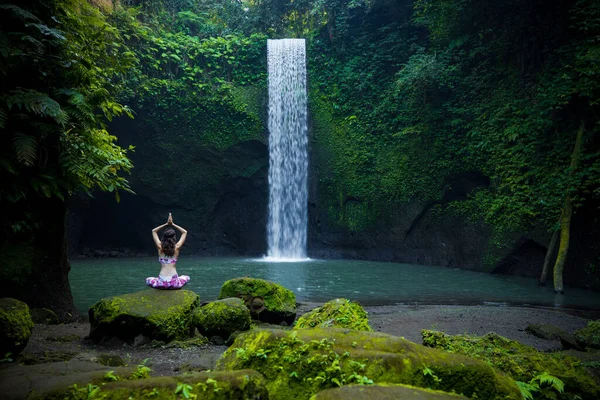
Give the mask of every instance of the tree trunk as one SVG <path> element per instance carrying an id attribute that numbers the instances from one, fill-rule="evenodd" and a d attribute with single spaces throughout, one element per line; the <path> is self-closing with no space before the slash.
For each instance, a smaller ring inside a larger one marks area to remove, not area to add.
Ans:
<path id="1" fill-rule="evenodd" d="M 71 321 L 78 318 L 74 305 L 68 277 L 70 269 L 67 254 L 67 246 L 65 221 L 67 208 L 66 202 L 56 198 L 44 198 L 39 200 L 37 205 L 41 211 L 37 217 L 40 228 L 35 231 L 33 238 L 34 255 L 32 260 L 31 283 L 28 288 L 28 301 L 31 307 L 52 309 L 62 321 Z"/>
<path id="2" fill-rule="evenodd" d="M 559 249 L 553 273 L 555 294 L 564 294 L 563 279 L 563 273 L 569 247 L 570 235 L 570 225 L 573 208 L 571 194 L 567 191 L 563 210 L 561 216 L 560 241 Z M 582 138 L 584 130 L 584 124 L 582 122 L 577 133 L 574 149 L 572 155 L 569 175 L 573 176 L 578 165 L 579 156 L 582 148 Z"/>
<path id="3" fill-rule="evenodd" d="M 552 236 L 545 258 L 541 275 L 538 286 L 545 286 L 547 278 L 548 273 L 550 268 L 550 263 L 551 263 L 560 234 L 560 230 L 555 230 Z"/>

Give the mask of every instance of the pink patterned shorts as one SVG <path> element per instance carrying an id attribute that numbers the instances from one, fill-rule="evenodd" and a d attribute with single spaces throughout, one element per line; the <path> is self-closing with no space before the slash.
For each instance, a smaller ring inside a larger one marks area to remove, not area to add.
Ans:
<path id="1" fill-rule="evenodd" d="M 152 288 L 161 289 L 179 289 L 183 287 L 190 279 L 190 277 L 186 275 L 180 275 L 176 274 L 169 278 L 167 278 L 159 275 L 159 277 L 150 277 L 146 278 L 146 284 Z"/>

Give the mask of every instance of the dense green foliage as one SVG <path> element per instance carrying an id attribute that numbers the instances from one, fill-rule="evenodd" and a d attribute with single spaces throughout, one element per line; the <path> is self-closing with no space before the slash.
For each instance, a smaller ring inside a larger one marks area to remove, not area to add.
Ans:
<path id="1" fill-rule="evenodd" d="M 4 239 L 14 232 L 42 231 L 39 216 L 47 199 L 65 201 L 74 191 L 98 189 L 117 193 L 131 190 L 123 174 L 133 168 L 127 152 L 107 130 L 115 116 L 136 114 L 139 146 L 151 158 L 165 157 L 164 164 L 140 167 L 139 182 L 160 191 L 173 185 L 217 187 L 223 174 L 219 167 L 177 169 L 178 163 L 195 165 L 192 154 L 180 155 L 180 149 L 206 149 L 210 161 L 238 144 L 254 140 L 265 142 L 266 38 L 307 37 L 312 158 L 320 209 L 326 210 L 326 229 L 351 232 L 387 229 L 408 205 L 430 208 L 435 213 L 460 216 L 467 223 L 484 223 L 492 233 L 491 246 L 482 252 L 489 267 L 497 262 L 502 247 L 514 243 L 512 233 L 542 231 L 541 240 L 559 227 L 561 210 L 595 205 L 600 199 L 600 144 L 598 140 L 600 95 L 600 5 L 595 0 L 571 0 L 549 4 L 540 0 L 334 0 L 262 1 L 154 0 L 142 1 L 31 0 L 0 6 L 0 129 L 3 133 L 0 169 L 3 184 L 0 205 L 14 211 L 2 218 Z M 485 179 L 457 202 L 449 194 L 456 176 L 473 173 Z M 211 210 L 217 200 L 213 191 L 202 201 L 204 187 L 199 187 L 179 205 L 201 204 L 202 211 Z M 164 176 L 199 176 L 168 185 Z M 583 131 L 582 150 L 574 153 L 576 132 Z M 591 257 L 583 268 L 593 273 L 600 261 Z M 263 167 L 257 163 L 240 174 L 246 178 Z M 37 256 L 30 264 L 41 265 Z"/>
<path id="2" fill-rule="evenodd" d="M 262 128 L 258 110 L 248 109 L 248 103 L 253 104 L 255 93 L 251 90 L 244 90 L 242 86 L 266 84 L 266 71 L 263 60 L 265 36 L 260 34 L 245 36 L 233 32 L 222 36 L 212 36 L 220 24 L 209 24 L 200 16 L 191 11 L 181 11 L 172 15 L 165 11 L 150 16 L 133 8 L 118 8 L 111 16 L 132 49 L 137 64 L 127 75 L 127 87 L 119 95 L 122 100 L 133 105 L 147 123 L 141 123 L 152 130 L 169 134 L 176 132 L 193 138 L 203 144 L 223 149 L 241 141 L 261 138 Z M 161 145 L 168 146 L 168 135 Z"/>
<path id="3" fill-rule="evenodd" d="M 36 211 L 26 204 L 33 197 L 56 197 L 64 199 L 75 190 L 98 188 L 108 191 L 130 190 L 127 182 L 120 172 L 129 171 L 132 166 L 125 150 L 115 144 L 116 138 L 106 130 L 108 122 L 114 117 L 131 111 L 114 100 L 114 94 L 122 89 L 119 78 L 132 64 L 131 54 L 124 51 L 120 33 L 98 10 L 82 0 L 61 0 L 43 3 L 27 2 L 18 5 L 7 4 L 1 5 L 2 30 L 0 34 L 0 127 L 2 133 L 1 174 L 3 183 L 1 203 L 14 211 L 3 228 L 15 231 L 33 228 L 31 214 Z"/>

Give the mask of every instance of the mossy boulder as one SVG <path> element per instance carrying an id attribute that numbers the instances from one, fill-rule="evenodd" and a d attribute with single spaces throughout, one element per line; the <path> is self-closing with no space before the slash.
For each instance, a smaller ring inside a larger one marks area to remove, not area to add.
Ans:
<path id="1" fill-rule="evenodd" d="M 294 293 L 290 290 L 278 284 L 262 279 L 245 277 L 230 280 L 225 282 L 221 288 L 218 298 L 221 299 L 235 297 L 242 299 L 250 311 L 252 318 L 260 321 L 278 324 L 284 322 L 291 326 L 296 316 L 296 299 Z"/>
<path id="2" fill-rule="evenodd" d="M 149 289 L 135 293 L 101 299 L 89 309 L 90 331 L 89 338 L 95 341 L 105 338 L 115 337 L 131 343 L 135 337 L 142 335 L 148 338 L 167 342 L 173 340 L 184 340 L 194 336 L 193 313 L 200 303 L 200 298 L 196 293 L 186 290 L 165 290 Z"/>
<path id="3" fill-rule="evenodd" d="M 546 324 L 534 323 L 536 324 L 531 324 L 526 327 L 526 332 L 527 332 L 537 337 L 548 340 L 555 340 L 560 341 L 564 349 L 569 349 L 573 348 L 583 350 L 581 345 L 577 341 L 575 337 L 572 333 L 566 331 L 554 325 L 550 324 Z"/>
<path id="4" fill-rule="evenodd" d="M 0 358 L 8 357 L 13 358 L 21 352 L 26 346 L 31 335 L 34 324 L 30 315 L 29 308 L 26 303 L 20 301 L 12 298 L 2 298 L 0 301 Z"/>
<path id="5" fill-rule="evenodd" d="M 155 377 L 147 379 L 115 382 L 104 385 L 94 394 L 93 399 L 132 399 L 149 398 L 157 400 L 191 398 L 198 400 L 222 400 L 269 399 L 265 379 L 259 372 L 248 370 L 227 372 L 200 372 L 177 376 L 167 376 Z"/>
<path id="6" fill-rule="evenodd" d="M 348 384 L 398 383 L 462 394 L 468 397 L 490 400 L 499 399 L 521 399 L 520 390 L 511 378 L 483 362 L 460 355 L 455 355 L 418 345 L 403 338 L 381 333 L 336 328 L 314 329 L 285 330 L 271 329 L 255 329 L 239 335 L 233 344 L 218 360 L 216 370 L 233 370 L 249 368 L 261 372 L 267 379 L 267 385 L 271 399 L 306 399 L 322 390 Z"/>
<path id="7" fill-rule="evenodd" d="M 346 299 L 341 298 L 332 300 L 317 308 L 301 316 L 295 323 L 294 329 L 313 328 L 317 327 L 321 328 L 334 327 L 353 329 L 363 331 L 373 331 L 368 322 L 367 312 L 358 304 Z"/>
<path id="8" fill-rule="evenodd" d="M 55 312 L 46 308 L 35 308 L 30 310 L 30 312 L 32 319 L 35 324 L 40 324 L 55 325 L 60 323 L 59 319 Z"/>
<path id="9" fill-rule="evenodd" d="M 251 324 L 251 320 L 250 313 L 243 300 L 239 298 L 225 298 L 225 299 L 214 301 L 196 309 L 194 313 L 193 320 L 194 325 L 201 334 L 209 338 L 216 336 L 220 337 L 226 341 L 232 333 L 249 329 Z"/>
<path id="10" fill-rule="evenodd" d="M 386 400 L 406 399 L 415 400 L 467 400 L 466 397 L 441 391 L 420 388 L 408 385 L 390 384 L 378 384 L 376 385 L 348 385 L 337 388 L 324 390 L 311 397 L 310 400 L 373 400 L 371 399 Z"/>
<path id="11" fill-rule="evenodd" d="M 462 335 L 451 336 L 438 331 L 422 330 L 423 345 L 456 354 L 463 354 L 484 361 L 498 369 L 509 374 L 514 380 L 528 383 L 533 378 L 545 372 L 562 380 L 565 385 L 565 392 L 571 396 L 576 395 L 585 400 L 600 399 L 600 388 L 588 371 L 583 367 L 579 359 L 560 353 L 542 353 L 531 347 L 503 337 L 494 333 L 489 333 L 481 337 Z"/>
<path id="12" fill-rule="evenodd" d="M 589 321 L 587 326 L 575 332 L 575 336 L 577 341 L 582 347 L 587 348 L 600 349 L 600 319 L 595 321 Z"/>
<path id="13" fill-rule="evenodd" d="M 69 397 L 68 394 L 72 393 L 73 385 L 87 389 L 87 384 L 98 385 L 107 382 L 110 374 L 110 379 L 131 379 L 137 371 L 137 366 L 123 367 L 108 367 L 91 361 L 72 360 L 68 361 L 49 362 L 33 365 L 25 365 L 15 364 L 4 366 L 0 374 L 0 386 L 2 390 L 1 399 L 6 400 L 39 399 L 49 399 L 90 398 L 86 395 L 78 397 Z"/>

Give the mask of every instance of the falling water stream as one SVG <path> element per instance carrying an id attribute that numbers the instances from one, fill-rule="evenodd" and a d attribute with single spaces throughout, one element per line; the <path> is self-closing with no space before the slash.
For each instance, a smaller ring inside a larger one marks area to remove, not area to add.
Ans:
<path id="1" fill-rule="evenodd" d="M 268 44 L 269 130 L 269 216 L 267 229 L 268 241 L 268 258 L 277 261 L 306 259 L 307 213 L 307 170 L 308 166 L 307 145 L 307 103 L 305 39 L 283 39 L 281 40 L 268 40 Z"/>

